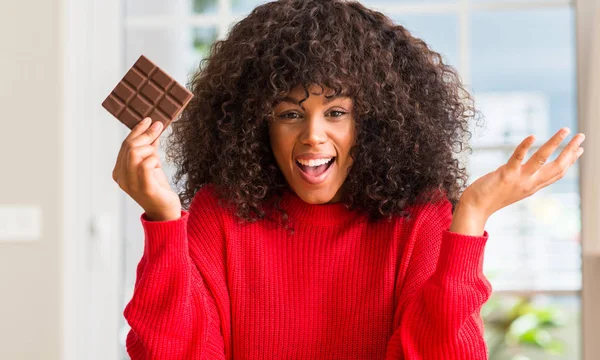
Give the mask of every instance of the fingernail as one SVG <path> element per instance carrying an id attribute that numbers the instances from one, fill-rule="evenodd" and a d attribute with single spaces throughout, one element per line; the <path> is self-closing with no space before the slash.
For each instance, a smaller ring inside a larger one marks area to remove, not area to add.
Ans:
<path id="1" fill-rule="evenodd" d="M 582 133 L 578 140 L 578 144 L 581 144 L 585 139 L 585 135 L 583 134 Z"/>
<path id="2" fill-rule="evenodd" d="M 151 128 L 157 130 L 161 127 L 162 123 L 159 121 L 157 121 L 153 123 L 151 127 L 153 127 Z"/>
<path id="3" fill-rule="evenodd" d="M 147 123 L 151 120 L 149 119 L 151 118 L 147 117 L 143 119 L 143 123 Z"/>

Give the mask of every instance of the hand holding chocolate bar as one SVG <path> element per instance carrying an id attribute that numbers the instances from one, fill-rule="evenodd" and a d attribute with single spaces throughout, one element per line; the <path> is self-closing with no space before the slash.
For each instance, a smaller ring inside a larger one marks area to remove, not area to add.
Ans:
<path id="1" fill-rule="evenodd" d="M 177 117 L 194 95 L 144 56 L 142 54 L 101 105 L 120 121 L 132 130 L 122 144 L 113 173 L 113 178 L 125 192 L 131 196 L 145 211 L 148 220 L 163 221 L 179 219 L 181 213 L 181 204 L 178 196 L 170 187 L 167 177 L 162 169 L 158 149 L 161 134 Z"/>

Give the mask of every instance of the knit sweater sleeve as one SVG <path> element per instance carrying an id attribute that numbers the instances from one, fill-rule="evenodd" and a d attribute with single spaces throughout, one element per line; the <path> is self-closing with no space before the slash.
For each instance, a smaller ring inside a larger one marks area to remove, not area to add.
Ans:
<path id="1" fill-rule="evenodd" d="M 452 204 L 445 199 L 435 204 L 421 205 L 421 210 L 417 212 L 414 228 L 409 234 L 408 247 L 409 255 L 404 277 L 399 282 L 396 295 L 398 300 L 393 324 L 394 331 L 387 348 L 386 359 L 437 360 L 461 359 L 459 360 L 487 359 L 487 348 L 484 340 L 483 327 L 480 310 L 491 294 L 491 286 L 483 274 L 483 262 L 484 246 L 488 238 L 487 230 L 480 236 L 472 236 L 455 233 L 449 231 L 452 220 Z"/>
<path id="2" fill-rule="evenodd" d="M 133 296 L 125 308 L 123 314 L 131 328 L 126 339 L 126 349 L 132 360 L 209 359 L 226 359 L 224 339 L 222 333 L 222 320 L 228 318 L 228 314 L 223 314 L 215 293 L 208 284 L 214 273 L 222 270 L 224 265 L 215 263 L 198 265 L 197 254 L 200 244 L 216 244 L 224 242 L 224 234 L 215 204 L 210 195 L 203 188 L 196 194 L 188 211 L 182 210 L 180 219 L 171 221 L 149 221 L 145 213 L 140 216 L 145 235 L 144 250 L 137 269 Z M 206 275 L 203 271 L 211 271 L 205 269 L 213 269 L 213 274 Z M 221 289 L 226 285 L 220 284 Z"/>

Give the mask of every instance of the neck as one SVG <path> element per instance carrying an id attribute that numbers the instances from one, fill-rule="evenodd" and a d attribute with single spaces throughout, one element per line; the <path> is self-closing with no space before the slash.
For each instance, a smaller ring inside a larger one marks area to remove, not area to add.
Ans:
<path id="1" fill-rule="evenodd" d="M 288 214 L 291 222 L 303 223 L 313 225 L 336 225 L 350 221 L 355 220 L 360 216 L 360 212 L 356 210 L 348 210 L 345 204 L 341 202 L 332 202 L 324 204 L 310 204 L 301 199 L 293 190 L 287 188 L 284 192 L 281 204 Z"/>

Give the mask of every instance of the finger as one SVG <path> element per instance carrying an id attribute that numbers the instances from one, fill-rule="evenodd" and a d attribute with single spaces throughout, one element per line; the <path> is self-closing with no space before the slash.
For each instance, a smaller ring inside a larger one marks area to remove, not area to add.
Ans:
<path id="1" fill-rule="evenodd" d="M 575 162 L 583 152 L 583 148 L 579 147 L 585 138 L 584 134 L 577 134 L 569 143 L 555 160 L 542 168 L 536 175 L 537 181 L 544 184 L 560 176 L 561 172 L 563 175 Z"/>
<path id="2" fill-rule="evenodd" d="M 130 149 L 127 155 L 127 164 L 128 168 L 137 167 L 139 163 L 140 163 L 147 157 L 156 153 L 156 148 L 151 145 L 143 145 Z"/>
<path id="3" fill-rule="evenodd" d="M 550 156 L 556 149 L 561 143 L 571 130 L 568 128 L 561 128 L 556 134 L 536 151 L 529 160 L 523 167 L 523 173 L 531 175 L 538 171 L 546 162 Z"/>
<path id="4" fill-rule="evenodd" d="M 121 145 L 121 148 L 117 156 L 115 167 L 113 171 L 113 178 L 116 182 L 118 180 L 118 176 L 124 168 L 124 163 L 123 159 L 128 147 L 130 147 L 132 139 L 136 138 L 149 128 L 152 122 L 150 117 L 146 117 L 135 125 L 128 135 L 123 141 Z"/>
<path id="5" fill-rule="evenodd" d="M 131 147 L 134 147 L 151 144 L 156 138 L 160 136 L 163 124 L 159 121 L 154 121 L 151 126 L 138 136 L 133 138 L 129 141 Z"/>
<path id="6" fill-rule="evenodd" d="M 140 178 L 139 181 L 140 189 L 142 192 L 149 193 L 155 185 L 153 173 L 156 169 L 161 167 L 160 159 L 158 155 L 153 155 L 144 159 L 140 165 L 138 174 Z"/>
<path id="7" fill-rule="evenodd" d="M 142 134 L 142 133 L 148 129 L 148 128 L 152 123 L 151 119 L 150 117 L 146 117 L 141 121 L 137 124 L 134 127 L 128 135 L 124 140 L 124 142 L 135 138 Z"/>
<path id="8" fill-rule="evenodd" d="M 555 182 L 559 180 L 565 175 L 568 170 L 584 152 L 584 148 L 579 148 L 575 157 L 575 158 L 569 166 L 563 171 L 559 171 L 558 173 L 550 174 L 546 180 L 542 180 L 540 184 L 536 187 L 534 192 L 537 192 L 538 190 L 550 185 Z M 549 164 L 545 167 L 547 167 L 551 164 Z"/>
<path id="9" fill-rule="evenodd" d="M 535 139 L 535 135 L 531 135 L 526 138 L 518 145 L 513 154 L 509 160 L 507 164 L 507 168 L 513 171 L 520 169 L 522 163 L 529 149 L 532 145 Z"/>
<path id="10" fill-rule="evenodd" d="M 125 163 L 124 166 L 126 173 L 124 177 L 129 185 L 136 188 L 139 183 L 138 179 L 137 174 L 138 169 L 141 164 L 146 158 L 151 156 L 156 155 L 156 150 L 153 146 L 149 145 L 143 145 L 129 150 L 124 160 Z"/>

